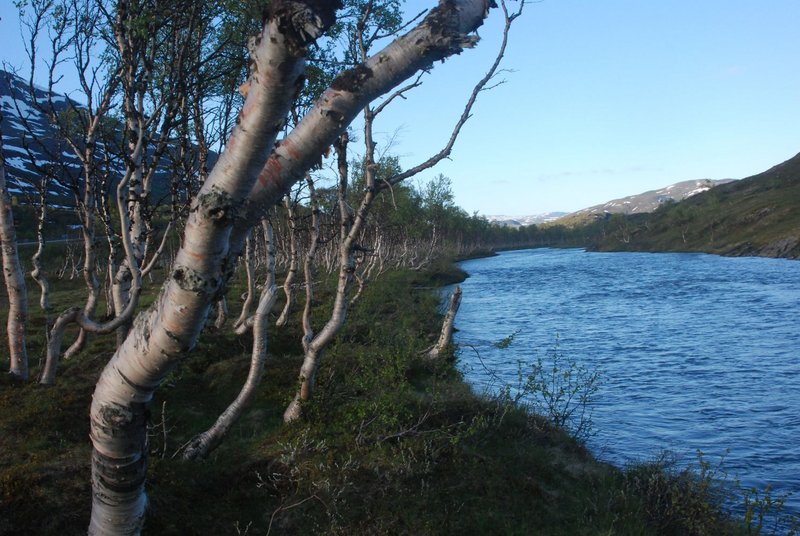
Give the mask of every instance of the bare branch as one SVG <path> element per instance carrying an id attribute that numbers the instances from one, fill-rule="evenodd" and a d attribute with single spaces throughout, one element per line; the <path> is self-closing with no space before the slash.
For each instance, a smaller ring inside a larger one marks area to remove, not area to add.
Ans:
<path id="1" fill-rule="evenodd" d="M 380 187 L 385 188 L 392 184 L 396 184 L 406 179 L 434 166 L 443 159 L 448 158 L 464 124 L 469 120 L 474 105 L 479 94 L 493 77 L 498 69 L 507 47 L 509 31 L 513 22 L 521 13 L 525 2 L 520 3 L 519 10 L 512 15 L 508 12 L 505 0 L 501 0 L 500 4 L 504 15 L 505 21 L 502 37 L 502 42 L 494 61 L 488 72 L 484 76 L 475 86 L 459 119 L 456 124 L 446 145 L 437 153 L 425 161 L 403 172 L 384 180 Z"/>

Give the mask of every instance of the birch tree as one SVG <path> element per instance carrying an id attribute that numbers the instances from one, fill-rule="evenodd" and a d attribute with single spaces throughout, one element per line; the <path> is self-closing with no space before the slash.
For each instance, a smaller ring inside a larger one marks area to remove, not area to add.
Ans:
<path id="1" fill-rule="evenodd" d="M 26 343 L 26 330 L 28 309 L 27 292 L 24 275 L 18 255 L 17 242 L 12 209 L 12 204 L 6 182 L 2 132 L 0 128 L 0 247 L 2 251 L 2 265 L 8 300 L 7 336 L 9 348 L 10 374 L 22 380 L 28 380 L 29 371 Z M 0 112 L 0 127 L 2 126 L 3 116 Z"/>
<path id="2" fill-rule="evenodd" d="M 264 220 L 263 225 L 267 242 L 268 270 L 268 275 L 254 315 L 243 322 L 245 326 L 252 328 L 253 344 L 250 367 L 247 378 L 240 392 L 236 398 L 217 419 L 211 428 L 196 436 L 189 442 L 184 451 L 184 459 L 205 458 L 211 451 L 217 447 L 231 428 L 249 405 L 255 395 L 260 383 L 267 357 L 267 328 L 269 324 L 269 314 L 277 298 L 277 287 L 275 283 L 275 257 L 274 238 L 271 225 L 268 220 Z"/>
<path id="3" fill-rule="evenodd" d="M 426 355 L 430 359 L 435 359 L 439 357 L 450 344 L 454 330 L 454 324 L 457 313 L 460 306 L 462 295 L 461 287 L 457 286 L 449 299 L 447 312 L 444 317 L 439 339 L 435 345 L 428 350 Z"/>
<path id="4" fill-rule="evenodd" d="M 286 211 L 288 227 L 289 257 L 289 266 L 284 280 L 283 287 L 286 302 L 276 323 L 277 326 L 281 327 L 287 324 L 294 302 L 294 282 L 298 269 L 299 259 L 298 255 L 297 232 L 297 224 L 296 203 L 292 200 L 291 195 L 287 194 L 284 199 L 284 203 Z"/>
<path id="5" fill-rule="evenodd" d="M 501 47 L 492 66 L 483 78 L 475 85 L 463 111 L 452 132 L 450 138 L 441 150 L 423 162 L 402 172 L 393 173 L 382 170 L 377 157 L 373 129 L 376 118 L 397 98 L 401 97 L 421 84 L 419 78 L 398 89 L 379 105 L 374 107 L 366 102 L 363 108 L 364 134 L 363 195 L 354 210 L 348 202 L 347 188 L 349 177 L 347 157 L 348 135 L 344 132 L 334 145 L 338 159 L 339 184 L 338 189 L 339 223 L 339 274 L 331 315 L 321 330 L 308 341 L 309 331 L 304 335 L 304 357 L 298 380 L 299 385 L 295 397 L 284 412 L 284 421 L 288 423 L 300 419 L 303 402 L 311 398 L 317 372 L 322 355 L 344 325 L 350 300 L 350 293 L 356 270 L 356 251 L 365 249 L 359 245 L 371 207 L 380 193 L 421 172 L 432 167 L 449 155 L 462 128 L 470 116 L 478 95 L 493 77 L 504 54 L 509 30 L 512 22 L 520 12 L 509 15 L 504 4 L 505 24 Z M 351 33 L 351 48 L 363 66 L 370 61 L 371 47 L 380 35 L 387 31 L 393 32 L 394 11 L 398 8 L 392 3 L 367 2 L 361 9 Z"/>
<path id="6" fill-rule="evenodd" d="M 340 74 L 312 109 L 276 148 L 274 143 L 301 83 L 307 47 L 334 22 L 336 5 L 330 2 L 277 0 L 272 2 L 255 47 L 245 103 L 225 148 L 193 202 L 182 243 L 172 271 L 154 304 L 138 317 L 128 335 L 100 376 L 90 408 L 91 425 L 93 502 L 89 532 L 93 534 L 131 534 L 140 531 L 147 501 L 145 493 L 147 408 L 158 385 L 196 343 L 211 304 L 223 291 L 250 228 L 306 173 L 367 103 L 402 83 L 417 72 L 478 42 L 472 32 L 482 24 L 492 2 L 485 0 L 448 0 L 435 7 L 416 27 L 361 64 Z"/>
<path id="7" fill-rule="evenodd" d="M 132 276 L 131 262 L 142 265 L 153 235 L 150 197 L 154 178 L 162 158 L 167 150 L 181 103 L 185 101 L 187 71 L 191 71 L 188 58 L 190 46 L 195 44 L 193 34 L 200 20 L 201 3 L 186 4 L 177 1 L 169 6 L 135 0 L 119 3 L 115 14 L 105 13 L 114 38 L 115 51 L 119 58 L 121 77 L 121 105 L 125 120 L 124 141 L 127 151 L 122 155 L 128 187 L 126 192 L 129 227 L 120 229 L 120 233 L 131 233 L 133 260 L 126 255 L 111 278 L 114 311 L 122 312 L 129 301 Z M 119 342 L 126 337 L 128 326 L 127 321 L 117 331 Z"/>
<path id="8" fill-rule="evenodd" d="M 79 173 L 63 168 L 67 187 L 72 190 L 80 219 L 83 242 L 83 275 L 87 291 L 83 314 L 90 319 L 94 316 L 100 299 L 101 290 L 97 272 L 97 245 L 96 226 L 100 176 L 108 171 L 99 165 L 98 143 L 104 120 L 110 110 L 119 79 L 113 60 L 104 53 L 102 15 L 99 3 L 92 0 L 37 0 L 30 3 L 28 16 L 24 21 L 28 34 L 27 50 L 31 67 L 28 88 L 31 104 L 47 118 L 79 163 Z M 58 68 L 67 63 L 77 76 L 81 97 L 85 101 L 80 107 L 71 99 L 59 98 L 55 87 L 60 78 Z M 38 98 L 34 82 L 37 71 L 40 42 L 43 38 L 47 40 L 49 56 L 45 63 L 47 80 L 44 98 Z M 86 331 L 81 330 L 77 339 L 66 352 L 67 357 L 81 350 L 86 340 Z"/>

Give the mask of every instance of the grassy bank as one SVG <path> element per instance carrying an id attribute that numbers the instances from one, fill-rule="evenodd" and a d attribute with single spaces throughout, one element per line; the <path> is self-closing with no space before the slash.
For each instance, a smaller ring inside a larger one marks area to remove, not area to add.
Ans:
<path id="1" fill-rule="evenodd" d="M 251 342 L 226 330 L 204 334 L 196 351 L 162 385 L 151 408 L 149 489 L 150 505 L 145 534 L 556 534 L 748 534 L 746 529 L 725 519 L 715 501 L 715 487 L 690 473 L 665 471 L 663 464 L 646 464 L 624 471 L 599 462 L 568 433 L 506 398 L 478 396 L 465 384 L 452 359 L 431 363 L 419 353 L 433 343 L 439 331 L 438 294 L 431 288 L 461 279 L 464 274 L 446 264 L 444 271 L 389 273 L 370 285 L 350 315 L 346 327 L 324 359 L 315 399 L 307 405 L 304 422 L 288 427 L 281 423 L 281 414 L 292 397 L 301 360 L 299 319 L 282 329 L 269 329 L 270 357 L 257 399 L 225 441 L 206 461 L 184 462 L 175 453 L 195 434 L 207 428 L 234 397 L 247 372 Z M 96 376 L 113 351 L 113 337 L 95 337 L 87 352 L 63 364 L 56 387 L 14 384 L 4 375 L 0 381 L 0 534 L 85 534 L 90 508 L 88 409 Z M 78 287 L 54 295 L 60 306 L 80 299 Z M 32 365 L 36 366 L 44 341 L 31 335 Z M 44 319 L 33 318 L 31 331 L 40 332 Z M 317 326 L 324 320 L 327 307 L 318 307 Z"/>

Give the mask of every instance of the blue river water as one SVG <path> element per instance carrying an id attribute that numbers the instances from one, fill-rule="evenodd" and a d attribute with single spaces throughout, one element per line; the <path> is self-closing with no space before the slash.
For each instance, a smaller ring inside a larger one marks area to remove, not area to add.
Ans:
<path id="1" fill-rule="evenodd" d="M 773 496 L 790 493 L 784 512 L 800 515 L 800 262 L 780 259 L 732 258 L 701 254 L 599 253 L 573 249 L 537 249 L 505 252 L 495 257 L 471 260 L 460 264 L 471 276 L 461 285 L 464 293 L 456 324 L 456 341 L 462 346 L 459 362 L 467 378 L 478 390 L 498 387 L 486 371 L 487 367 L 508 384 L 517 384 L 519 360 L 536 361 L 558 346 L 559 352 L 600 373 L 601 383 L 593 405 L 593 435 L 587 444 L 600 458 L 621 466 L 631 462 L 651 460 L 666 449 L 687 463 L 696 462 L 698 449 L 714 465 L 724 455 L 723 467 L 731 479 L 738 478 L 743 486 L 772 487 Z M 509 349 L 499 349 L 493 344 L 516 332 Z M 469 345 L 479 351 L 483 366 Z"/>

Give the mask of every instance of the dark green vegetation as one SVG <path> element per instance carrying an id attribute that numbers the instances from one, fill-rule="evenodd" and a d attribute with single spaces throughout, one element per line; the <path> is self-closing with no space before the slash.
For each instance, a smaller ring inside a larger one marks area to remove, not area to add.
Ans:
<path id="1" fill-rule="evenodd" d="M 677 203 L 665 204 L 653 213 L 630 215 L 615 214 L 588 224 L 569 229 L 557 226 L 548 231 L 555 238 L 549 245 L 568 245 L 604 251 L 703 252 L 736 256 L 760 256 L 794 258 L 800 258 L 800 154 L 760 174 L 741 180 L 718 186 Z"/>
<path id="2" fill-rule="evenodd" d="M 431 285 L 452 282 L 462 275 L 447 265 L 430 273 L 405 272 L 388 273 L 370 285 L 325 359 L 319 376 L 317 396 L 307 407 L 305 422 L 287 428 L 280 415 L 293 394 L 300 361 L 300 330 L 296 320 L 284 329 L 270 329 L 270 357 L 258 398 L 221 447 L 206 461 L 187 462 L 173 456 L 187 440 L 207 427 L 234 397 L 248 370 L 250 341 L 227 330 L 206 333 L 194 353 L 164 383 L 151 407 L 149 493 L 151 503 L 145 533 L 159 534 L 748 534 L 720 515 L 719 490 L 707 473 L 671 471 L 662 463 L 645 464 L 624 472 L 596 461 L 581 444 L 543 418 L 533 415 L 508 398 L 475 396 L 450 361 L 427 363 L 419 354 L 434 341 L 439 328 L 438 297 Z M 90 505 L 88 409 L 95 380 L 114 347 L 113 336 L 91 338 L 92 346 L 63 365 L 56 387 L 14 384 L 5 375 L 0 381 L 0 534 L 85 534 Z M 57 309 L 81 298 L 79 282 L 72 287 L 54 294 Z M 31 335 L 30 344 L 34 373 L 43 341 Z M 39 333 L 43 319 L 35 317 L 30 331 Z M 327 308 L 319 307 L 320 321 Z"/>

